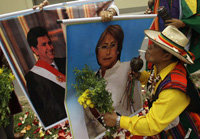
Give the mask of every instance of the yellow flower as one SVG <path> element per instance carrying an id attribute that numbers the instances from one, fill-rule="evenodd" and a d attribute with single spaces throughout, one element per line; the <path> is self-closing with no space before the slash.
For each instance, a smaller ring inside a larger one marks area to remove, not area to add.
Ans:
<path id="1" fill-rule="evenodd" d="M 93 102 L 90 100 L 90 96 L 89 98 L 88 95 L 90 92 L 89 88 L 88 90 L 87 88 L 83 93 L 78 99 L 78 103 L 79 102 L 81 106 L 82 104 L 84 108 L 86 108 Z"/>
<path id="2" fill-rule="evenodd" d="M 85 100 L 86 99 L 82 96 L 81 95 L 78 99 L 78 103 L 79 101 L 80 105 L 84 105 L 83 104 Z"/>
<path id="3" fill-rule="evenodd" d="M 87 105 L 90 105 L 92 102 L 89 98 L 86 102 Z"/>
<path id="4" fill-rule="evenodd" d="M 84 109 L 88 108 L 87 107 L 87 105 L 85 104 L 83 104 Z"/>
<path id="5" fill-rule="evenodd" d="M 43 131 L 40 131 L 39 133 L 41 138 L 42 137 L 45 135 Z"/>
<path id="6" fill-rule="evenodd" d="M 81 101 L 81 95 L 78 99 L 79 104 Z"/>
<path id="7" fill-rule="evenodd" d="M 87 101 L 86 100 L 86 99 L 83 95 L 81 98 L 82 103 L 83 102 Z"/>
<path id="8" fill-rule="evenodd" d="M 90 108 L 94 108 L 94 104 L 90 104 L 89 106 Z"/>
<path id="9" fill-rule="evenodd" d="M 12 81 L 13 80 L 15 79 L 15 76 L 11 73 L 10 72 L 9 77 Z"/>
<path id="10" fill-rule="evenodd" d="M 85 92 L 81 95 L 86 98 L 87 98 L 88 94 L 88 93 Z"/>
<path id="11" fill-rule="evenodd" d="M 84 93 L 82 95 L 85 97 L 87 97 L 90 92 L 89 88 L 88 90 L 87 88 Z"/>
<path id="12" fill-rule="evenodd" d="M 90 92 L 90 90 L 88 89 L 84 91 L 86 92 L 83 92 L 89 94 Z"/>
<path id="13" fill-rule="evenodd" d="M 26 132 L 26 127 L 25 127 L 19 132 L 25 134 Z"/>
<path id="14" fill-rule="evenodd" d="M 4 73 L 3 72 L 3 69 L 1 67 L 0 69 L 0 74 Z"/>

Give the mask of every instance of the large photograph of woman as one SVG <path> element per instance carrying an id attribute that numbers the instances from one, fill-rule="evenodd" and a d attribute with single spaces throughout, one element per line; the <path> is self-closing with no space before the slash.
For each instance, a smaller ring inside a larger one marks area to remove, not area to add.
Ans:
<path id="1" fill-rule="evenodd" d="M 76 92 L 73 87 L 73 84 L 75 84 L 74 68 L 82 69 L 86 63 L 96 74 L 96 76 L 106 79 L 106 89 L 112 94 L 113 108 L 119 115 L 123 114 L 128 116 L 132 114 L 142 107 L 142 100 L 140 92 L 140 84 L 137 82 L 135 82 L 133 97 L 133 103 L 127 103 L 129 100 L 129 96 L 124 93 L 126 89 L 127 85 L 128 75 L 131 69 L 130 65 L 130 61 L 133 57 L 137 57 L 139 55 L 138 50 L 140 49 L 142 42 L 144 38 L 143 30 L 149 27 L 151 23 L 152 19 L 136 19 L 134 20 L 124 20 L 114 21 L 107 23 L 92 23 L 71 25 L 67 26 L 67 34 L 71 34 L 67 38 L 68 55 L 67 86 L 67 106 L 68 114 L 72 123 L 72 127 L 75 133 L 77 131 L 76 127 L 78 124 L 78 118 L 80 118 L 84 126 L 81 127 L 81 129 L 86 129 L 89 138 L 94 138 L 99 136 L 106 131 L 106 129 L 99 118 L 95 116 L 96 114 L 89 108 L 83 109 L 77 101 Z M 72 36 L 79 36 L 75 39 L 73 39 Z M 80 129 L 80 124 L 78 128 Z"/>

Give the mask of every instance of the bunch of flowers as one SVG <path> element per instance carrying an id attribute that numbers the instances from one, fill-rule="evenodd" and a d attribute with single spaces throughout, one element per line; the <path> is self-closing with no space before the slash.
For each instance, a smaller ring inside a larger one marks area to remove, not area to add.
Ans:
<path id="1" fill-rule="evenodd" d="M 82 70 L 78 70 L 77 68 L 74 70 L 76 78 L 76 83 L 74 86 L 77 92 L 78 97 L 79 95 L 78 102 L 85 108 L 89 106 L 89 107 L 93 108 L 93 107 L 97 109 L 99 113 L 104 114 L 107 112 L 111 112 L 113 111 L 113 107 L 112 106 L 113 102 L 111 97 L 111 93 L 106 90 L 106 80 L 102 78 L 96 76 L 96 73 L 92 70 L 86 65 L 85 66 Z"/>
<path id="2" fill-rule="evenodd" d="M 13 81 L 15 77 L 14 76 L 11 71 L 11 70 L 5 67 L 1 68 L 0 69 L 0 120 L 1 118 L 0 123 L 0 127 L 3 126 L 5 126 L 9 124 L 9 118 L 8 116 L 10 112 L 9 107 L 8 108 L 9 101 L 11 97 L 11 93 L 14 89 L 12 81 Z"/>
<path id="3" fill-rule="evenodd" d="M 68 120 L 62 123 L 57 125 L 54 127 L 50 129 L 45 131 L 41 124 L 34 113 L 31 111 L 29 111 L 24 113 L 20 113 L 16 115 L 15 116 L 15 121 L 14 119 L 15 124 L 14 128 L 14 132 L 18 134 L 23 134 L 25 139 L 38 138 L 47 138 L 64 139 L 72 139 L 71 133 L 70 131 L 69 124 Z"/>
<path id="4" fill-rule="evenodd" d="M 76 84 L 74 84 L 74 88 L 76 89 L 78 97 L 78 101 L 84 108 L 91 107 L 89 108 L 94 108 L 98 111 L 100 115 L 103 114 L 105 114 L 107 112 L 112 112 L 113 110 L 112 104 L 113 104 L 111 93 L 106 90 L 106 80 L 103 78 L 98 77 L 94 71 L 90 69 L 86 64 L 85 67 L 81 70 L 77 69 L 77 68 L 74 70 L 76 78 L 75 77 Z M 117 131 L 115 127 L 114 128 L 106 127 L 107 131 L 105 135 L 110 136 Z"/>

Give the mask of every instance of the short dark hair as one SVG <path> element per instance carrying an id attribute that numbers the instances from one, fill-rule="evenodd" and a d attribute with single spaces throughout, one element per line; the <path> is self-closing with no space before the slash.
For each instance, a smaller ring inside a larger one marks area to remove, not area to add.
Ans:
<path id="1" fill-rule="evenodd" d="M 96 46 L 96 49 L 95 49 L 97 61 L 98 61 L 97 54 L 98 56 L 98 48 L 104 39 L 107 34 L 111 34 L 118 43 L 118 47 L 117 48 L 119 52 L 119 54 L 117 58 L 119 60 L 120 60 L 122 47 L 123 46 L 124 34 L 124 33 L 121 27 L 119 26 L 121 25 L 109 25 L 104 31 L 101 35 Z"/>
<path id="2" fill-rule="evenodd" d="M 36 48 L 38 44 L 37 39 L 39 37 L 43 36 L 47 36 L 49 38 L 47 30 L 44 28 L 39 26 L 37 27 L 31 28 L 28 33 L 27 36 L 27 40 L 29 44 L 30 48 L 32 46 Z"/>

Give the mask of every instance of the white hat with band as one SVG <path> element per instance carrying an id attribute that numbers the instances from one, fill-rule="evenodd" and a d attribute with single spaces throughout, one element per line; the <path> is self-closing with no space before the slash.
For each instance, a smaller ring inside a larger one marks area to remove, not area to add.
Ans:
<path id="1" fill-rule="evenodd" d="M 153 30 L 145 30 L 144 32 L 147 36 L 149 39 L 162 48 L 172 54 L 185 63 L 189 64 L 193 64 L 195 62 L 193 62 L 195 58 L 194 59 L 194 54 L 186 50 L 185 49 L 186 46 L 189 40 L 187 38 L 184 34 L 175 27 L 170 25 L 169 25 L 161 32 Z"/>

